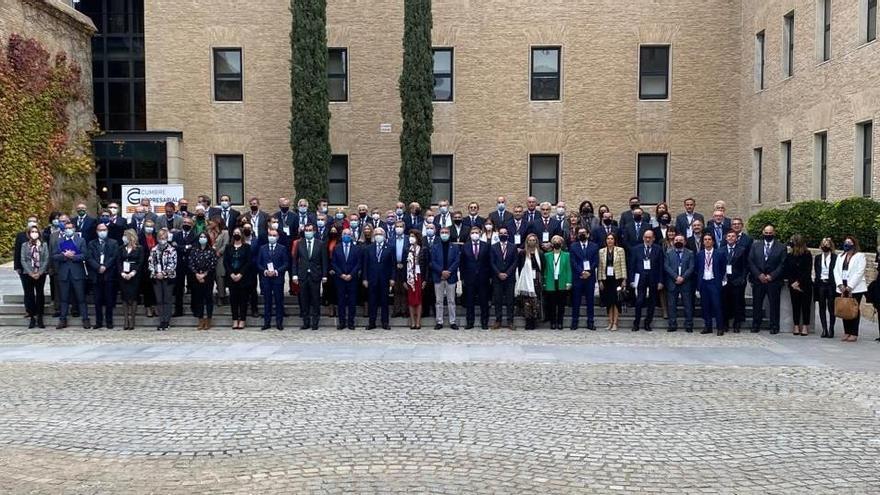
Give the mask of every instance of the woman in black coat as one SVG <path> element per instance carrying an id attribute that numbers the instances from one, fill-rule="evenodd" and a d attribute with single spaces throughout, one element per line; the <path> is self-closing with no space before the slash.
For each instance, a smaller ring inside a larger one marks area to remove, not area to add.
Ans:
<path id="1" fill-rule="evenodd" d="M 138 302 L 138 297 L 141 291 L 141 272 L 146 264 L 143 250 L 139 244 L 137 233 L 133 229 L 124 231 L 118 259 L 118 267 L 120 275 L 120 290 L 124 308 L 124 330 L 133 330 L 135 326 L 135 319 Z"/>
<path id="2" fill-rule="evenodd" d="M 792 251 L 785 259 L 785 277 L 788 281 L 792 306 L 794 328 L 793 335 L 807 336 L 809 332 L 810 317 L 812 312 L 812 302 L 813 298 L 812 277 L 813 259 L 802 236 L 796 234 L 791 239 Z"/>
<path id="3" fill-rule="evenodd" d="M 833 242 L 831 238 L 824 238 L 820 245 L 821 253 L 817 254 L 814 261 L 814 294 L 819 306 L 819 314 L 822 327 L 822 338 L 834 338 L 834 329 L 836 318 L 835 311 L 836 287 L 837 283 L 834 276 L 834 268 L 837 257 L 833 248 Z"/>
<path id="4" fill-rule="evenodd" d="M 231 241 L 225 249 L 223 260 L 225 271 L 226 283 L 230 293 L 230 304 L 232 313 L 233 329 L 245 329 L 246 323 L 248 302 L 256 280 L 250 245 L 244 241 L 240 228 L 234 228 Z"/>

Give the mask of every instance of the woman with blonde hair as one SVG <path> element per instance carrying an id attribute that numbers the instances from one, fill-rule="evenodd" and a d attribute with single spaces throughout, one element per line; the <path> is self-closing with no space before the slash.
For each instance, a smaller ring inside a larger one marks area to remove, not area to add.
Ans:
<path id="1" fill-rule="evenodd" d="M 605 330 L 617 331 L 622 299 L 622 294 L 627 276 L 625 251 L 620 247 L 616 246 L 616 239 L 614 233 L 605 236 L 605 246 L 599 250 L 599 269 L 598 276 L 601 299 L 608 312 L 609 323 Z"/>
<path id="2" fill-rule="evenodd" d="M 525 249 L 519 252 L 517 263 L 515 290 L 515 296 L 519 301 L 525 320 L 525 330 L 535 330 L 536 323 L 542 314 L 543 278 L 543 271 L 542 267 L 544 263 L 536 234 L 530 232 L 524 242 Z"/>
<path id="3" fill-rule="evenodd" d="M 810 320 L 813 311 L 813 300 L 812 269 L 813 259 L 804 239 L 801 235 L 795 234 L 791 239 L 792 250 L 785 260 L 785 277 L 788 281 L 792 306 L 792 311 L 794 327 L 793 335 L 808 336 Z"/>
<path id="4" fill-rule="evenodd" d="M 566 304 L 571 286 L 572 274 L 569 252 L 563 250 L 564 242 L 562 236 L 556 235 L 551 238 L 551 251 L 544 253 L 544 289 L 547 296 L 547 309 L 551 329 L 562 329 Z"/>
<path id="5" fill-rule="evenodd" d="M 156 296 L 157 305 L 159 310 L 159 323 L 156 330 L 163 331 L 169 329 L 172 312 L 172 307 L 174 303 L 174 287 L 177 270 L 177 254 L 175 249 L 169 242 L 170 235 L 168 229 L 162 228 L 157 235 L 157 244 L 151 251 L 149 255 L 148 268 Z"/>
<path id="6" fill-rule="evenodd" d="M 137 234 L 134 228 L 124 231 L 122 238 L 122 244 L 118 258 L 120 278 L 120 290 L 123 303 L 124 315 L 123 330 L 133 330 L 135 326 L 135 320 L 141 283 L 141 272 L 145 256 L 139 243 Z"/>

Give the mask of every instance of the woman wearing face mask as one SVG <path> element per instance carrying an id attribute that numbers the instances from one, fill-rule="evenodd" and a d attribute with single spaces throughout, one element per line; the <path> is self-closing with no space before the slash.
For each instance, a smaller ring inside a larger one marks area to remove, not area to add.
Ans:
<path id="1" fill-rule="evenodd" d="M 345 228 L 349 228 L 349 222 L 346 214 L 344 208 L 337 208 L 334 215 L 332 223 L 336 227 L 337 231 L 341 233 Z"/>
<path id="2" fill-rule="evenodd" d="M 538 237 L 532 232 L 525 238 L 525 249 L 519 252 L 518 256 L 515 289 L 515 296 L 519 301 L 525 320 L 525 330 L 532 330 L 536 329 L 536 322 L 542 317 L 542 305 L 544 284 L 543 277 L 543 269 L 544 261 L 539 246 Z"/>
<path id="3" fill-rule="evenodd" d="M 244 329 L 246 325 L 247 311 L 250 293 L 253 289 L 255 279 L 252 261 L 251 248 L 244 240 L 241 229 L 237 228 L 233 232 L 231 243 L 227 245 L 224 253 L 223 262 L 230 294 L 230 300 L 233 324 L 232 329 Z"/>
<path id="4" fill-rule="evenodd" d="M 156 302 L 156 294 L 149 267 L 147 262 L 143 262 L 140 275 L 141 283 L 141 292 L 145 309 L 145 316 L 150 317 L 157 317 Z M 143 246 L 145 261 L 147 261 L 151 253 L 158 244 L 158 240 L 154 222 L 150 220 L 146 220 L 143 225 L 143 229 L 139 236 L 139 244 Z"/>
<path id="5" fill-rule="evenodd" d="M 662 212 L 657 216 L 655 217 L 657 226 L 653 227 L 655 238 L 658 243 L 662 243 L 668 240 L 668 244 L 671 245 L 674 238 L 675 228 L 672 224 L 672 218 L 670 212 Z M 665 245 L 664 247 L 664 252 L 667 250 Z"/>
<path id="6" fill-rule="evenodd" d="M 134 229 L 124 231 L 118 259 L 118 268 L 120 275 L 120 290 L 124 308 L 124 330 L 133 330 L 135 326 L 135 320 L 138 302 L 138 297 L 141 290 L 141 275 L 144 263 L 145 255 L 139 244 L 137 235 Z"/>
<path id="7" fill-rule="evenodd" d="M 611 218 L 612 216 L 612 221 L 611 226 L 618 227 L 618 221 L 614 220 L 614 216 L 610 209 L 607 205 L 603 204 L 598 207 L 598 213 L 597 218 L 601 221 L 605 212 L 612 213 Z"/>
<path id="8" fill-rule="evenodd" d="M 491 246 L 499 242 L 499 238 L 497 233 L 492 222 L 487 219 L 483 226 L 483 232 L 480 240 L 489 243 Z"/>
<path id="9" fill-rule="evenodd" d="M 243 241 L 249 245 L 249 249 L 251 256 L 251 266 L 256 266 L 259 249 L 259 240 L 255 234 L 250 223 L 244 218 L 240 227 Z M 257 276 L 256 270 L 251 270 L 251 283 L 248 284 L 249 290 L 248 297 L 248 301 L 250 308 L 252 317 L 258 317 L 259 313 L 258 309 Z"/>
<path id="10" fill-rule="evenodd" d="M 217 289 L 217 305 L 221 306 L 228 304 L 228 300 L 226 286 L 225 267 L 222 261 L 226 248 L 229 242 L 229 234 L 220 216 L 215 216 L 208 220 L 208 229 L 209 243 L 213 248 L 218 259 L 217 265 L 215 271 L 215 278 Z"/>
<path id="11" fill-rule="evenodd" d="M 564 242 L 562 236 L 556 235 L 551 238 L 551 251 L 544 253 L 544 289 L 547 295 L 547 309 L 551 329 L 562 329 L 565 310 L 571 285 L 571 273 L 570 256 L 568 252 L 563 250 Z"/>
<path id="12" fill-rule="evenodd" d="M 49 260 L 48 248 L 42 237 L 40 230 L 35 224 L 27 228 L 27 239 L 19 251 L 24 289 L 24 298 L 26 310 L 30 317 L 29 328 L 45 328 L 43 320 L 45 302 L 44 291 L 46 276 Z"/>
<path id="13" fill-rule="evenodd" d="M 170 244 L 169 240 L 170 236 L 168 229 L 161 229 L 156 236 L 156 244 L 150 252 L 147 266 L 156 296 L 156 301 L 159 312 L 159 321 L 157 331 L 165 331 L 169 328 L 174 301 L 174 284 L 177 267 L 177 252 Z"/>
<path id="14" fill-rule="evenodd" d="M 580 215 L 579 220 L 579 226 L 587 229 L 588 234 L 596 228 L 600 226 L 599 219 L 594 213 L 593 205 L 590 201 L 586 200 L 580 204 L 579 211 Z"/>
<path id="15" fill-rule="evenodd" d="M 565 237 L 565 243 L 566 249 L 571 245 L 578 242 L 578 236 L 577 232 L 580 225 L 580 216 L 576 213 L 570 213 L 567 217 L 567 228 L 564 229 Z"/>
<path id="16" fill-rule="evenodd" d="M 821 252 L 816 255 L 814 262 L 814 288 L 815 298 L 818 303 L 820 320 L 822 331 L 821 338 L 834 338 L 835 317 L 834 303 L 837 295 L 834 274 L 834 267 L 838 256 L 833 249 L 833 240 L 829 237 L 825 237 L 820 244 Z"/>
<path id="17" fill-rule="evenodd" d="M 599 269 L 598 276 L 601 299 L 608 312 L 609 324 L 605 330 L 617 331 L 622 299 L 622 291 L 627 277 L 625 253 L 623 248 L 616 246 L 616 238 L 613 233 L 605 236 L 605 246 L 599 250 Z"/>
<path id="18" fill-rule="evenodd" d="M 428 259 L 422 247 L 422 238 L 418 230 L 412 229 L 409 235 L 409 247 L 406 259 L 406 279 L 405 283 L 407 292 L 407 300 L 409 311 L 411 329 L 421 329 L 422 308 L 423 300 L 423 291 L 426 284 L 424 276 L 428 271 Z"/>
<path id="19" fill-rule="evenodd" d="M 791 249 L 785 261 L 784 278 L 788 280 L 789 289 L 792 306 L 794 328 L 793 335 L 807 336 L 809 332 L 809 325 L 812 312 L 813 289 L 811 276 L 813 260 L 810 252 L 807 248 L 806 243 L 801 235 L 793 235 L 790 241 Z"/>
<path id="20" fill-rule="evenodd" d="M 655 214 L 651 220 L 651 224 L 652 228 L 656 228 L 662 225 L 660 222 L 660 216 L 664 213 L 669 214 L 668 204 L 664 202 L 661 202 L 656 205 L 655 210 Z M 656 239 L 663 239 L 663 237 L 656 237 Z M 668 223 L 665 225 L 669 225 Z"/>
<path id="21" fill-rule="evenodd" d="M 837 294 L 841 297 L 854 297 L 859 305 L 867 289 L 865 277 L 866 260 L 864 254 L 860 252 L 858 241 L 853 235 L 847 235 L 844 240 L 842 255 L 838 256 L 834 268 L 834 277 L 837 284 Z M 845 336 L 841 341 L 848 342 L 854 342 L 858 339 L 860 320 L 860 311 L 854 319 L 843 320 Z"/>
<path id="22" fill-rule="evenodd" d="M 359 284 L 357 294 L 357 303 L 362 309 L 362 316 L 366 317 L 368 314 L 367 301 L 368 303 L 368 290 L 361 284 Z M 363 226 L 363 234 L 361 240 L 358 242 L 364 251 L 367 249 L 372 242 L 373 232 L 374 227 L 369 222 Z"/>
<path id="23" fill-rule="evenodd" d="M 193 288 L 191 305 L 194 316 L 199 319 L 198 330 L 208 330 L 212 327 L 213 305 L 213 288 L 216 275 L 217 255 L 212 246 L 207 232 L 203 232 L 197 236 L 197 245 L 189 257 L 189 268 L 195 279 L 195 284 Z"/>

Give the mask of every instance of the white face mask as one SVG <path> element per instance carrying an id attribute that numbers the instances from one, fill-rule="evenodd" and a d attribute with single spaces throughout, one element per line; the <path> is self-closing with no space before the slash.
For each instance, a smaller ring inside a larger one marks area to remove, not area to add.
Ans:
<path id="1" fill-rule="evenodd" d="M 30 238 L 34 240 L 35 240 L 39 239 L 40 235 L 38 232 L 31 232 L 30 234 Z"/>
<path id="2" fill-rule="evenodd" d="M 395 229 L 395 233 L 398 235 L 402 235 L 404 232 L 404 228 L 402 227 L 396 227 Z"/>
<path id="3" fill-rule="evenodd" d="M 472 233 L 469 237 L 473 240 L 471 241 L 478 241 L 480 238 L 480 234 L 476 233 Z"/>
<path id="4" fill-rule="evenodd" d="M 415 237 L 411 236 L 410 238 L 409 236 L 409 242 L 411 245 L 415 245 L 417 243 L 417 239 Z"/>

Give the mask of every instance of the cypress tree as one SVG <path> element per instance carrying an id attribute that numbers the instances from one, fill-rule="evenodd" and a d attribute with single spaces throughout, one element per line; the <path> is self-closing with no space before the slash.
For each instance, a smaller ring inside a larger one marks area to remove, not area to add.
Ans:
<path id="1" fill-rule="evenodd" d="M 402 72 L 399 81 L 402 121 L 402 131 L 400 136 L 401 158 L 401 166 L 399 176 L 400 200 L 406 203 L 417 201 L 424 206 L 430 204 L 432 193 L 431 175 L 432 171 L 431 144 L 431 137 L 433 130 L 433 58 L 431 46 L 432 12 L 430 0 L 405 0 L 405 8 L 403 46 L 404 51 Z"/>
<path id="2" fill-rule="evenodd" d="M 297 198 L 307 198 L 312 205 L 328 195 L 328 172 L 331 155 L 329 140 L 329 103 L 327 71 L 326 67 L 328 55 L 326 33 L 326 0 L 291 0 L 292 23 L 291 40 L 291 107 L 290 144 L 292 150 L 295 194 Z"/>

